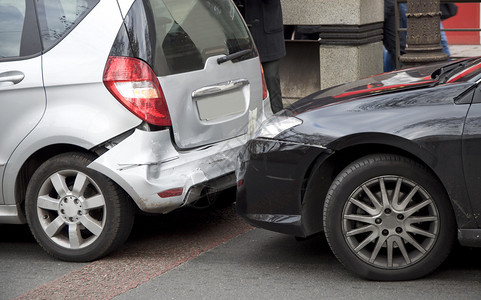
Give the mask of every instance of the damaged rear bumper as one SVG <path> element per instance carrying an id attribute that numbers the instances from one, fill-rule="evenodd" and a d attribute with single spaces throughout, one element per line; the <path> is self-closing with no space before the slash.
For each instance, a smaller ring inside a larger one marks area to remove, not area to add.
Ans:
<path id="1" fill-rule="evenodd" d="M 235 177 L 234 173 L 235 161 L 241 146 L 246 142 L 247 136 L 242 136 L 204 147 L 191 150 L 181 151 L 174 148 L 169 130 L 150 132 L 135 129 L 134 133 L 91 163 L 88 167 L 97 171 L 112 179 L 128 193 L 142 211 L 152 213 L 166 213 L 184 205 L 191 203 L 200 198 L 205 188 L 209 191 L 220 190 L 235 185 Z"/>

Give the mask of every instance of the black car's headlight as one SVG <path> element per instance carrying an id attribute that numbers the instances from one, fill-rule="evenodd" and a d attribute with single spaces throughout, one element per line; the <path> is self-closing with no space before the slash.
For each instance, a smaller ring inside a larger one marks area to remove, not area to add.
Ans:
<path id="1" fill-rule="evenodd" d="M 294 117 L 280 116 L 272 116 L 263 123 L 261 125 L 257 131 L 254 137 L 269 138 L 273 138 L 278 135 L 284 131 L 294 127 L 302 124 L 302 120 Z"/>

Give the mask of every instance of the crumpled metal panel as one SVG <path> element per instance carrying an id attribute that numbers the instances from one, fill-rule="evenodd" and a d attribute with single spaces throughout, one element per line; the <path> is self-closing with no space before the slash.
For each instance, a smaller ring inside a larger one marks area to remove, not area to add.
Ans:
<path id="1" fill-rule="evenodd" d="M 208 146 L 187 151 L 177 151 L 172 144 L 169 130 L 150 132 L 136 130 L 135 132 L 89 165 L 93 169 L 102 173 L 116 182 L 131 196 L 141 210 L 153 213 L 165 213 L 196 200 L 196 193 L 189 194 L 190 188 L 211 180 L 230 175 L 234 171 L 236 157 L 241 146 L 246 142 L 247 136 L 244 136 Z M 158 193 L 178 188 L 183 188 L 181 195 L 165 198 L 161 198 Z M 232 184 L 236 183 L 232 177 Z"/>

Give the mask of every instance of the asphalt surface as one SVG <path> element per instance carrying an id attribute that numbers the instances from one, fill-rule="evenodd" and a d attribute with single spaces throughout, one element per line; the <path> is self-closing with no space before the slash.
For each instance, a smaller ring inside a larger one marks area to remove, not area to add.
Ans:
<path id="1" fill-rule="evenodd" d="M 397 282 L 374 282 L 363 280 L 347 272 L 333 256 L 325 239 L 321 237 L 299 243 L 291 237 L 259 229 L 255 229 L 213 249 L 144 284 L 117 297 L 114 299 L 370 299 L 481 299 L 481 274 L 480 251 L 463 250 L 457 253 L 464 259 L 452 257 L 437 271 L 429 277 L 417 281 Z"/>
<path id="2" fill-rule="evenodd" d="M 55 260 L 44 253 L 31 236 L 27 226 L 11 225 L 0 225 L 0 299 L 211 299 L 386 299 L 481 299 L 481 248 L 456 248 L 446 262 L 433 274 L 417 281 L 397 282 L 372 282 L 363 280 L 345 270 L 332 254 L 324 237 L 320 236 L 303 242 L 296 241 L 293 237 L 253 228 L 236 215 L 231 204 L 219 209 L 207 211 L 182 210 L 163 216 L 138 216 L 130 238 L 122 248 L 106 258 L 90 263 L 68 263 Z"/>

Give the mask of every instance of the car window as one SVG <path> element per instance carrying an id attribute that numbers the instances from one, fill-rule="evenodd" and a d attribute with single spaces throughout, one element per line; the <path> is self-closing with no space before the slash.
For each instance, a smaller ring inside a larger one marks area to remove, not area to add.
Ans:
<path id="1" fill-rule="evenodd" d="M 203 69 L 207 59 L 212 56 L 232 54 L 244 50 L 253 50 L 233 62 L 243 60 L 257 56 L 248 31 L 234 4 L 229 0 L 186 0 L 182 1 L 176 0 L 137 0 L 128 14 L 125 21 L 134 56 L 139 57 L 149 62 L 158 76 L 174 74 Z"/>
<path id="2" fill-rule="evenodd" d="M 37 3 L 38 18 L 40 27 L 41 37 L 44 50 L 47 50 L 55 45 L 59 41 L 81 21 L 87 14 L 100 0 L 39 0 Z"/>
<path id="3" fill-rule="evenodd" d="M 13 0 L 0 0 L 0 58 L 20 56 L 20 52 L 21 40 L 26 8 L 25 1 Z"/>

